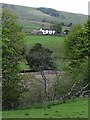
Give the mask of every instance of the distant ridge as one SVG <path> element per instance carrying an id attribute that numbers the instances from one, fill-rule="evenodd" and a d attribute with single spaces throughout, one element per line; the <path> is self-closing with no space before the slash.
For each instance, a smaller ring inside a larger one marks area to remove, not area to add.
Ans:
<path id="1" fill-rule="evenodd" d="M 1 4 L 5 7 L 7 7 L 12 10 L 13 10 L 18 14 L 20 18 L 28 19 L 36 21 L 38 21 L 42 22 L 44 18 L 46 21 L 47 22 L 67 22 L 78 23 L 82 23 L 86 21 L 88 17 L 87 16 L 87 15 L 72 13 L 62 11 L 58 11 L 54 9 L 50 8 L 46 8 L 42 7 L 36 8 L 21 6 L 16 5 L 4 4 L 3 3 Z M 46 14 L 45 12 L 46 9 Z"/>
<path id="2" fill-rule="evenodd" d="M 16 13 L 23 28 L 26 32 L 29 32 L 33 30 L 34 29 L 39 29 L 43 27 L 45 28 L 49 28 L 50 25 L 57 22 L 59 23 L 66 24 L 84 24 L 84 22 L 88 20 L 88 16 L 86 15 L 71 13 L 62 11 L 58 11 L 54 9 L 50 8 L 39 7 L 39 8 L 28 7 L 24 6 L 14 5 L 1 3 L 0 6 L 0 10 L 3 6 L 3 8 L 7 8 L 12 11 Z"/>

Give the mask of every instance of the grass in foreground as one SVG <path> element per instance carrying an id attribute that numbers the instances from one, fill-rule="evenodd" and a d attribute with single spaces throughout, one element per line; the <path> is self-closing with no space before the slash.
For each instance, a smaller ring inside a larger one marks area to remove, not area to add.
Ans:
<path id="1" fill-rule="evenodd" d="M 86 99 L 79 99 L 81 100 L 69 101 L 65 103 L 53 106 L 51 106 L 51 108 L 46 107 L 44 108 L 33 108 L 25 110 L 21 110 L 7 111 L 3 111 L 3 118 L 88 118 L 88 100 Z"/>

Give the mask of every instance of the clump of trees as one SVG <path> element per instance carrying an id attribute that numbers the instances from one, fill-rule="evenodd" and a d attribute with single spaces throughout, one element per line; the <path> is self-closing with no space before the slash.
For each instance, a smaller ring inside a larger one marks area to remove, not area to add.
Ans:
<path id="1" fill-rule="evenodd" d="M 28 55 L 27 54 L 26 59 L 28 63 L 28 65 L 29 65 L 31 69 L 38 71 L 47 70 L 53 69 L 55 67 L 53 62 L 51 54 L 52 55 L 53 54 L 52 50 L 48 49 L 50 48 L 44 48 L 40 43 L 36 43 L 38 44 L 34 44 L 36 45 L 34 46 L 33 47 L 30 51 Z"/>
<path id="2" fill-rule="evenodd" d="M 21 82 L 21 80 L 18 75 L 19 71 L 20 73 L 19 63 L 22 59 L 23 43 L 24 43 L 23 40 L 23 36 L 24 38 L 22 31 L 21 33 L 21 28 L 19 24 L 18 25 L 18 20 L 16 16 L 12 12 L 7 9 L 4 9 L 3 7 L 2 14 L 2 76 L 3 74 L 2 79 L 2 108 L 5 109 L 16 109 L 19 104 L 19 98 L 25 87 L 23 86 L 23 82 Z"/>
<path id="3" fill-rule="evenodd" d="M 66 23 L 62 22 L 61 25 L 63 26 L 70 27 L 74 24 L 70 22 L 71 23 Z"/>
<path id="4" fill-rule="evenodd" d="M 49 14 L 50 16 L 59 17 L 59 15 L 58 11 L 54 10 L 56 9 L 46 8 L 41 7 L 36 9 L 46 14 Z"/>
<path id="5" fill-rule="evenodd" d="M 30 68 L 36 71 L 39 71 L 40 72 L 43 79 L 42 84 L 43 82 L 44 88 L 45 97 L 47 97 L 47 82 L 48 82 L 46 77 L 44 73 L 44 70 L 51 70 L 55 69 L 55 65 L 52 59 L 52 55 L 53 53 L 49 48 L 45 48 L 39 43 L 37 43 L 30 51 L 28 55 L 27 54 L 26 59 Z"/>
<path id="6" fill-rule="evenodd" d="M 61 23 L 55 23 L 49 27 L 51 28 L 49 29 L 53 29 L 56 30 L 57 34 L 60 34 L 62 30 L 62 26 Z"/>

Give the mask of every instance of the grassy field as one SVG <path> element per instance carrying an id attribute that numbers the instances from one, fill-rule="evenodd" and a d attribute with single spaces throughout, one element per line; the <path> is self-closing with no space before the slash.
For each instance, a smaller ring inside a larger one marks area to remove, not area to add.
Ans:
<path id="1" fill-rule="evenodd" d="M 55 62 L 57 63 L 58 67 L 58 69 L 61 65 L 61 59 L 60 59 L 63 54 L 64 50 L 64 37 L 54 36 L 26 36 L 25 41 L 25 47 L 26 51 L 28 51 L 37 43 L 41 43 L 44 47 L 49 48 L 53 51 L 53 57 Z M 24 61 L 20 66 L 21 66 L 21 69 L 27 68 L 26 69 L 29 67 L 25 66 L 24 62 L 25 63 Z"/>
<path id="2" fill-rule="evenodd" d="M 3 111 L 3 118 L 88 118 L 88 100 L 86 99 L 78 99 L 80 100 L 70 101 L 69 101 L 65 103 L 53 106 L 50 107 L 52 108 L 47 107 L 43 108 L 33 108 L 25 110 L 21 110 L 7 111 Z"/>
<path id="3" fill-rule="evenodd" d="M 32 31 L 34 30 L 38 30 L 42 28 L 42 27 L 47 28 L 49 28 L 51 24 L 50 23 L 46 23 L 35 21 L 23 20 L 21 21 L 20 19 L 20 23 L 24 31 L 25 32 L 31 34 Z"/>

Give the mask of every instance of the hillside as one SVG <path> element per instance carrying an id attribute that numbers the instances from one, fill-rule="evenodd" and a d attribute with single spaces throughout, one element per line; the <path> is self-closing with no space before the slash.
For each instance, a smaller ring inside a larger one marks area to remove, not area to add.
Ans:
<path id="1" fill-rule="evenodd" d="M 45 9 L 44 12 L 39 8 L 35 8 L 22 6 L 12 5 L 7 4 L 3 4 L 2 5 L 4 8 L 8 8 L 16 13 L 18 16 L 21 24 L 26 31 L 30 31 L 34 29 L 38 29 L 42 27 L 46 27 L 46 28 L 50 26 L 52 23 L 59 22 L 67 24 L 67 23 L 71 23 L 75 24 L 80 23 L 80 24 L 85 22 L 88 19 L 86 15 L 71 13 L 62 11 L 58 11 L 50 8 L 42 8 Z M 45 10 L 48 10 L 48 12 L 46 11 L 45 13 Z"/>

